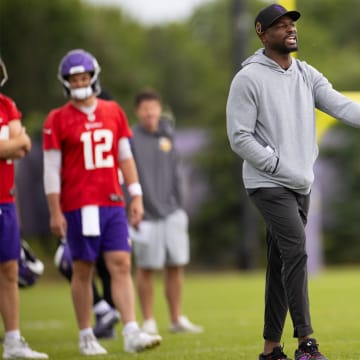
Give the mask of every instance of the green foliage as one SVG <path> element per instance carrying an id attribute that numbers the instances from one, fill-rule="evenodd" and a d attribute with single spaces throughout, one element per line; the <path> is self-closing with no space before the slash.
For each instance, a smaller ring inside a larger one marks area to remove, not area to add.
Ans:
<path id="1" fill-rule="evenodd" d="M 196 163 L 208 177 L 210 188 L 210 195 L 196 218 L 192 219 L 193 254 L 195 259 L 233 266 L 239 246 L 245 234 L 244 221 L 249 210 L 244 204 L 244 192 L 241 183 L 241 162 L 229 148 L 225 126 L 225 107 L 230 82 L 234 74 L 234 60 L 238 55 L 235 51 L 234 36 L 235 28 L 239 25 L 248 30 L 243 46 L 244 53 L 250 54 L 262 45 L 253 30 L 253 20 L 257 12 L 269 2 L 259 0 L 245 1 L 246 11 L 239 24 L 234 17 L 232 0 L 216 0 L 200 7 L 187 21 L 159 26 L 147 27 L 126 16 L 118 7 L 96 7 L 82 0 L 0 0 L 0 50 L 8 68 L 10 79 L 4 90 L 15 99 L 25 116 L 24 121 L 31 134 L 38 134 L 46 115 L 50 109 L 61 105 L 64 101 L 61 86 L 56 77 L 59 60 L 69 49 L 82 47 L 93 53 L 98 59 L 102 68 L 101 83 L 125 109 L 131 122 L 134 122 L 133 99 L 138 90 L 145 86 L 152 86 L 158 89 L 163 96 L 166 107 L 174 113 L 178 127 L 201 127 L 206 129 L 212 142 L 210 146 L 196 156 Z M 300 49 L 298 56 L 319 69 L 340 90 L 359 90 L 360 74 L 358 68 L 360 12 L 358 0 L 298 0 L 298 8 L 303 15 L 298 23 Z M 333 233 L 339 235 L 346 230 L 346 237 L 355 241 L 359 233 L 355 214 L 358 176 L 356 169 L 356 140 L 348 148 L 348 155 L 341 157 L 347 173 L 352 173 L 353 179 L 347 179 L 352 201 L 336 204 L 339 219 L 334 226 Z M 335 236 L 326 234 L 327 247 L 329 259 L 339 261 L 338 250 L 340 245 L 333 240 Z M 354 261 L 354 256 L 348 254 L 340 259 Z"/>
<path id="2" fill-rule="evenodd" d="M 335 151 L 329 151 L 324 154 L 333 161 L 337 165 L 337 169 L 340 175 L 341 187 L 341 193 L 335 195 L 331 205 L 334 220 L 326 225 L 324 230 L 326 239 L 326 252 L 327 258 L 331 259 L 333 263 L 357 263 L 360 256 L 360 244 L 359 240 L 360 224 L 358 217 L 360 210 L 360 164 L 358 156 L 360 150 L 359 137 L 359 132 L 349 127 L 343 125 L 339 125 L 332 131 L 338 136 L 347 140 Z"/>
<path id="3" fill-rule="evenodd" d="M 68 48 L 84 41 L 82 25 L 78 20 L 81 16 L 82 7 L 80 2 L 76 0 L 70 2 L 62 0 L 47 1 L 35 0 L 5 0 L 1 2 L 0 20 L 1 28 L 1 52 L 7 65 L 10 79 L 5 89 L 7 93 L 15 98 L 23 112 L 32 111 L 41 111 L 46 112 L 49 108 L 58 104 L 61 93 L 56 78 L 57 65 L 61 57 Z M 66 31 L 63 30 L 66 25 Z"/>
<path id="4" fill-rule="evenodd" d="M 299 56 L 314 66 L 326 76 L 338 90 L 351 91 L 360 91 L 360 73 L 357 60 L 360 50 L 357 34 L 359 30 L 360 19 L 359 4 L 356 0 L 349 0 L 341 2 L 333 0 L 306 1 L 299 1 L 299 8 L 302 14 L 298 26 L 300 37 L 300 47 Z M 359 197 L 360 191 L 359 183 L 360 177 L 360 170 L 358 156 L 360 150 L 358 138 L 360 132 L 348 126 L 341 125 L 337 127 L 336 134 L 345 140 L 342 145 L 333 150 L 324 152 L 324 157 L 335 164 L 340 175 L 341 187 L 341 193 L 334 195 L 334 199 L 330 202 L 328 211 L 332 214 L 331 221 L 327 223 L 324 230 L 325 248 L 325 255 L 328 263 L 358 263 L 360 256 L 360 246 L 359 239 L 360 229 L 357 215 L 360 209 Z"/>
<path id="5" fill-rule="evenodd" d="M 204 326 L 205 332 L 199 335 L 189 334 L 172 335 L 167 332 L 169 321 L 161 279 L 157 278 L 155 284 L 155 314 L 163 340 L 159 348 L 136 355 L 141 358 L 161 360 L 175 359 L 180 360 L 246 360 L 256 358 L 262 349 L 264 273 L 247 273 L 227 274 L 214 273 L 205 275 L 188 275 L 185 282 L 184 303 L 184 311 L 194 321 Z M 358 305 L 358 287 L 359 269 L 331 269 L 310 280 L 309 290 L 311 301 L 312 322 L 316 330 L 316 337 L 324 354 L 331 360 L 359 360 L 360 351 L 357 346 L 359 330 L 358 322 L 353 320 L 360 318 L 360 309 Z M 64 279 L 57 278 L 50 282 L 43 278 L 34 288 L 21 291 L 21 325 L 22 333 L 33 348 L 49 353 L 50 359 L 60 360 L 65 359 L 80 360 L 85 358 L 78 353 L 78 335 L 70 295 L 70 288 Z M 134 359 L 134 354 L 124 354 L 121 335 L 122 325 L 117 325 L 118 340 L 100 341 L 110 354 L 96 359 Z M 283 344 L 288 355 L 292 357 L 297 341 L 292 336 L 292 328 L 289 316 L 284 331 Z"/>
<path id="6" fill-rule="evenodd" d="M 304 0 L 298 2 L 298 7 L 302 14 L 298 24 L 300 44 L 299 56 L 315 67 L 320 71 L 333 83 L 334 87 L 340 90 L 355 91 L 359 91 L 360 75 L 357 64 L 360 47 L 357 35 L 359 31 L 360 17 L 360 9 L 359 2 L 355 0 L 348 0 L 340 2 L 335 0 L 322 0 L 316 1 Z"/>

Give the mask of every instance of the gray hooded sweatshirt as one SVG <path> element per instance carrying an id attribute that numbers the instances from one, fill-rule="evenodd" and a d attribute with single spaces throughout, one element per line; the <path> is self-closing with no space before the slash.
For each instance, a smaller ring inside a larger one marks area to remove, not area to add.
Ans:
<path id="1" fill-rule="evenodd" d="M 316 141 L 316 128 L 315 107 L 349 125 L 360 127 L 360 104 L 353 101 L 333 89 L 328 80 L 314 68 L 303 61 L 293 58 L 291 66 L 286 70 L 282 69 L 276 62 L 264 55 L 264 49 L 261 49 L 242 63 L 242 68 L 235 76 L 231 85 L 227 103 L 227 132 L 232 150 L 244 160 L 243 167 L 243 180 L 246 189 L 253 189 L 264 187 L 285 187 L 302 194 L 308 194 L 314 179 L 313 166 L 318 154 L 318 149 Z"/>

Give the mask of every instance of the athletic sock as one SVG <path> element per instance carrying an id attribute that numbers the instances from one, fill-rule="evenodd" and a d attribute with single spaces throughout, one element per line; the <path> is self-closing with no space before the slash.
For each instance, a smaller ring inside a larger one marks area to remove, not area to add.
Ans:
<path id="1" fill-rule="evenodd" d="M 9 331 L 5 333 L 5 341 L 10 340 L 19 340 L 21 336 L 20 334 L 20 330 L 11 330 L 13 331 Z"/>
<path id="2" fill-rule="evenodd" d="M 79 333 L 80 340 L 81 340 L 88 335 L 93 335 L 93 329 L 91 328 L 86 328 L 79 331 Z"/>
<path id="3" fill-rule="evenodd" d="M 139 327 L 137 322 L 135 321 L 131 321 L 133 322 L 128 322 L 128 323 L 124 325 L 123 333 L 124 335 L 130 333 L 134 331 L 139 330 Z"/>

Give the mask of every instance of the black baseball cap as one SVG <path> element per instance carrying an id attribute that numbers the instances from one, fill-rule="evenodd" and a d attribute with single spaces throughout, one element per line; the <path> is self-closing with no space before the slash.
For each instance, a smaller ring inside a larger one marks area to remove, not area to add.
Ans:
<path id="1" fill-rule="evenodd" d="M 255 29 L 258 35 L 262 34 L 266 30 L 273 25 L 273 23 L 281 17 L 286 15 L 290 17 L 294 21 L 298 20 L 301 16 L 300 12 L 293 10 L 294 11 L 289 11 L 282 6 L 278 4 L 272 4 L 265 8 L 259 12 L 255 19 Z"/>

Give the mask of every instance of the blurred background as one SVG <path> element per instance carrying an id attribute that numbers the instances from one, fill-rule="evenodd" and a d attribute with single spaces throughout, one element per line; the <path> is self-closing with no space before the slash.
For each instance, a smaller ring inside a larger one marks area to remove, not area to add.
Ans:
<path id="1" fill-rule="evenodd" d="M 3 91 L 15 99 L 23 114 L 23 120 L 33 140 L 33 147 L 29 156 L 17 164 L 17 185 L 23 236 L 32 246 L 43 254 L 52 257 L 57 241 L 49 234 L 48 215 L 42 182 L 41 128 L 48 111 L 64 103 L 62 88 L 57 79 L 57 70 L 61 57 L 72 48 L 85 48 L 97 58 L 102 69 L 100 77 L 102 86 L 126 110 L 131 126 L 136 122 L 132 101 L 136 93 L 145 86 L 154 87 L 162 94 L 166 112 L 174 119 L 178 133 L 176 141 L 182 160 L 186 209 L 191 217 L 192 267 L 199 270 L 218 269 L 257 269 L 265 265 L 265 248 L 263 225 L 256 211 L 248 202 L 241 180 L 241 160 L 231 152 L 226 135 L 225 108 L 230 82 L 243 60 L 261 46 L 254 31 L 253 20 L 259 10 L 270 2 L 257 0 L 180 0 L 174 1 L 93 0 L 0 0 L 0 51 L 8 69 L 9 79 Z M 317 178 L 312 195 L 312 205 L 308 228 L 309 266 L 314 273 L 327 264 L 360 264 L 360 132 L 337 122 L 319 138 L 320 156 L 315 169 Z M 330 80 L 335 88 L 341 91 L 360 91 L 360 43 L 358 37 L 360 30 L 360 2 L 356 0 L 298 0 L 296 6 L 303 15 L 297 24 L 299 41 L 298 57 L 314 66 Z"/>

